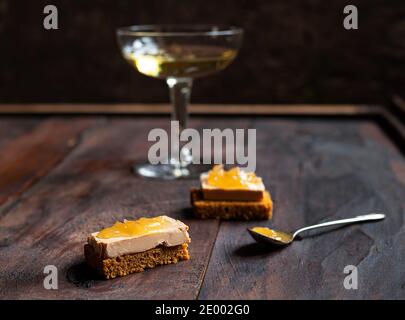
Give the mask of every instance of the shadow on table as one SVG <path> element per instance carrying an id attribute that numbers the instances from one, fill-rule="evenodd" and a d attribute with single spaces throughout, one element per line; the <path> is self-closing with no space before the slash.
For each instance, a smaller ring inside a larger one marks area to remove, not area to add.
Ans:
<path id="1" fill-rule="evenodd" d="M 69 267 L 66 273 L 66 277 L 68 281 L 78 287 L 85 288 L 89 288 L 94 285 L 96 281 L 102 280 L 102 277 L 100 276 L 93 270 L 84 262 L 77 263 Z"/>
<path id="2" fill-rule="evenodd" d="M 263 244 L 259 243 L 250 243 L 252 244 L 245 245 L 238 248 L 234 251 L 234 254 L 241 257 L 252 257 L 266 255 L 270 255 L 282 250 L 282 247 L 277 247 L 267 246 Z"/>
<path id="3" fill-rule="evenodd" d="M 181 217 L 181 218 L 186 219 L 195 219 L 195 216 L 192 208 L 190 207 L 185 207 L 180 209 Z"/>

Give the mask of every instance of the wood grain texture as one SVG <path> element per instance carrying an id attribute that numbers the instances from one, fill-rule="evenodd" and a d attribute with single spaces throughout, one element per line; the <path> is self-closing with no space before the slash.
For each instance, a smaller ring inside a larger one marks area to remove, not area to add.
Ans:
<path id="1" fill-rule="evenodd" d="M 340 104 L 271 104 L 256 104 L 252 105 L 240 104 L 196 104 L 192 103 L 189 107 L 190 114 L 202 114 L 206 115 L 219 114 L 240 115 L 245 114 L 250 115 L 254 114 L 259 115 L 325 115 L 335 116 L 336 114 L 349 116 L 358 115 L 368 115 L 380 112 L 382 108 L 378 105 Z M 40 104 L 0 104 L 0 114 L 32 114 L 36 115 L 47 114 L 87 114 L 94 115 L 101 114 L 112 115 L 116 114 L 120 115 L 125 114 L 170 114 L 173 108 L 168 104 L 127 104 L 123 103 L 115 104 L 80 104 L 58 103 L 47 104 L 42 103 Z"/>
<path id="2" fill-rule="evenodd" d="M 94 121 L 87 119 L 52 119 L 39 121 L 38 119 L 6 119 L 1 119 L 0 133 L 1 133 L 0 145 L 1 149 L 0 168 L 0 205 L 18 195 L 40 178 L 50 171 L 76 144 L 81 132 L 91 125 Z"/>
<path id="3" fill-rule="evenodd" d="M 215 220 L 199 221 L 193 218 L 189 206 L 189 188 L 199 185 L 196 181 L 188 180 L 170 182 L 145 180 L 130 174 L 130 168 L 133 162 L 146 161 L 147 147 L 147 134 L 150 129 L 157 127 L 168 129 L 168 118 L 158 119 L 115 119 L 87 133 L 75 150 L 50 174 L 24 194 L 16 207 L 8 211 L 0 220 L 1 253 L 0 258 L 0 270 L 1 278 L 6 280 L 0 284 L 1 296 L 11 298 L 66 298 L 165 299 L 195 299 L 200 289 L 215 238 L 218 231 L 219 222 Z M 192 242 L 190 246 L 191 260 L 177 264 L 146 271 L 136 275 L 109 281 L 100 280 L 89 274 L 83 264 L 83 246 L 89 233 L 96 231 L 119 220 L 158 215 L 163 213 L 180 219 L 189 225 Z M 60 269 L 59 284 L 60 289 L 56 291 L 44 290 L 42 282 L 44 265 L 55 264 Z M 210 121 L 209 126 L 224 127 L 227 121 Z M 246 125 L 246 120 L 237 120 L 232 124 L 238 127 Z M 192 120 L 191 125 L 198 128 L 204 123 Z"/>
<path id="4" fill-rule="evenodd" d="M 145 161 L 148 148 L 147 133 L 152 127 L 168 128 L 167 117 L 108 117 L 86 130 L 77 144 L 52 171 L 19 195 L 13 206 L 3 206 L 0 224 L 0 299 L 42 298 L 47 299 L 219 299 L 332 298 L 404 298 L 405 276 L 402 268 L 405 258 L 404 214 L 405 210 L 405 158 L 374 120 L 347 120 L 257 117 L 194 117 L 189 126 L 199 128 L 257 128 L 257 170 L 272 193 L 275 202 L 274 225 L 289 230 L 320 221 L 376 211 L 385 211 L 389 216 L 384 222 L 359 225 L 311 236 L 282 250 L 270 251 L 254 244 L 245 227 L 267 223 L 202 221 L 194 218 L 189 209 L 189 189 L 198 185 L 196 179 L 169 182 L 147 180 L 131 175 L 130 168 L 133 163 Z M 158 215 L 163 213 L 180 219 L 190 226 L 192 241 L 190 247 L 191 260 L 108 281 L 98 279 L 83 265 L 83 246 L 89 233 L 123 219 Z M 348 264 L 358 265 L 359 269 L 359 290 L 346 291 L 343 287 L 343 267 Z M 57 266 L 59 271 L 59 290 L 43 289 L 43 267 L 50 264 Z M 90 115 L 86 121 L 95 120 Z"/>
<path id="5" fill-rule="evenodd" d="M 0 148 L 14 139 L 32 131 L 37 125 L 42 122 L 43 118 L 28 118 L 26 117 L 18 118 L 6 116 L 2 116 L 0 119 Z"/>
<path id="6" fill-rule="evenodd" d="M 405 274 L 402 267 L 405 260 L 403 246 L 405 242 L 404 225 L 405 201 L 404 158 L 374 123 L 365 121 L 346 122 L 342 121 L 289 120 L 281 121 L 257 120 L 255 126 L 258 131 L 258 172 L 272 193 L 275 206 L 274 218 L 271 223 L 222 223 L 199 299 L 351 299 L 404 298 Z M 270 225 L 285 230 L 295 230 L 303 226 L 334 219 L 379 211 L 387 213 L 387 219 L 382 222 L 352 226 L 315 236 L 313 231 L 307 238 L 281 250 L 269 250 L 255 243 L 245 229 L 257 225 Z M 345 265 L 356 265 L 359 271 L 359 290 L 346 290 L 343 286 Z"/>

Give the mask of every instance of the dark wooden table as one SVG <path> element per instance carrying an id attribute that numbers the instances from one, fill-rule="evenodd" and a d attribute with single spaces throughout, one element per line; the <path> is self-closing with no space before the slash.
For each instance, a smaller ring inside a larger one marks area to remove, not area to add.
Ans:
<path id="1" fill-rule="evenodd" d="M 221 222 L 214 220 L 195 220 L 190 212 L 189 189 L 199 184 L 197 180 L 161 181 L 145 180 L 130 174 L 131 163 L 145 160 L 148 148 L 147 132 L 154 127 L 168 128 L 167 106 L 109 106 L 43 106 L 0 106 L 0 253 L 0 299 L 40 298 L 57 299 L 307 299 L 315 298 L 352 299 L 405 298 L 405 184 L 404 131 L 402 122 L 380 107 L 358 106 L 194 106 L 190 126 L 198 128 L 257 128 L 257 171 L 273 195 L 275 204 L 274 219 L 270 222 Z M 153 215 L 164 213 L 182 220 L 189 225 L 192 239 L 190 250 L 192 260 L 108 281 L 96 279 L 83 265 L 83 246 L 89 233 L 122 219 Z M 247 226 L 272 224 L 286 231 L 322 221 L 378 211 L 386 212 L 387 218 L 382 222 L 350 226 L 317 235 L 312 234 L 305 239 L 281 250 L 270 250 L 255 244 L 246 231 Z M 46 290 L 43 286 L 45 265 L 56 265 L 59 271 L 58 290 Z M 357 265 L 359 279 L 358 290 L 346 290 L 343 285 L 345 265 Z"/>

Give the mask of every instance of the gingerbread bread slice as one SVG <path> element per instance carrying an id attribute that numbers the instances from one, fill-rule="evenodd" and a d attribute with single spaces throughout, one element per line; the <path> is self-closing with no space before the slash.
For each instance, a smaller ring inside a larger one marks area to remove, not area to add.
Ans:
<path id="1" fill-rule="evenodd" d="M 195 216 L 202 219 L 209 219 L 238 220 L 266 220 L 272 218 L 273 203 L 270 194 L 266 191 L 264 192 L 263 197 L 260 201 L 232 201 L 210 200 L 204 200 L 202 190 L 200 189 L 191 189 L 191 202 Z"/>
<path id="2" fill-rule="evenodd" d="M 155 248 L 142 252 L 123 255 L 111 258 L 102 256 L 94 250 L 93 246 L 86 244 L 84 248 L 85 259 L 89 266 L 98 271 L 100 275 L 107 279 L 125 276 L 132 273 L 141 272 L 148 268 L 153 268 L 160 265 L 173 264 L 183 260 L 189 260 L 190 256 L 188 252 L 188 244 L 184 244 L 171 247 L 161 245 Z"/>

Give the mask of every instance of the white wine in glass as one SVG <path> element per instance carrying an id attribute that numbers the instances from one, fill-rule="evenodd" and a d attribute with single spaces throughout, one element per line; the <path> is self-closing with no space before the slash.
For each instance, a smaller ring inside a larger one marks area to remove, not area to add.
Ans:
<path id="1" fill-rule="evenodd" d="M 187 109 L 191 92 L 192 82 L 194 78 L 205 76 L 226 68 L 236 56 L 241 44 L 243 32 L 240 28 L 227 26 L 201 25 L 178 26 L 174 25 L 145 25 L 119 28 L 117 34 L 119 42 L 124 58 L 142 74 L 159 79 L 165 79 L 170 89 L 171 102 L 173 107 L 172 120 L 179 121 L 179 133 L 187 127 L 187 120 L 188 114 Z M 134 170 L 144 177 L 167 179 L 173 179 L 198 175 L 199 171 L 198 166 L 191 165 L 192 157 L 189 151 L 184 148 L 180 148 L 179 157 L 168 159 L 167 164 L 152 165 L 148 164 L 137 165 Z"/>
<path id="2" fill-rule="evenodd" d="M 181 46 L 177 45 L 173 45 L 160 48 L 158 52 L 146 50 L 140 52 L 134 51 L 130 47 L 126 49 L 125 58 L 141 73 L 148 76 L 162 79 L 166 79 L 171 77 L 180 78 L 190 77 L 193 78 L 207 75 L 225 68 L 236 56 L 236 50 L 225 47 L 208 46 L 186 45 Z"/>

